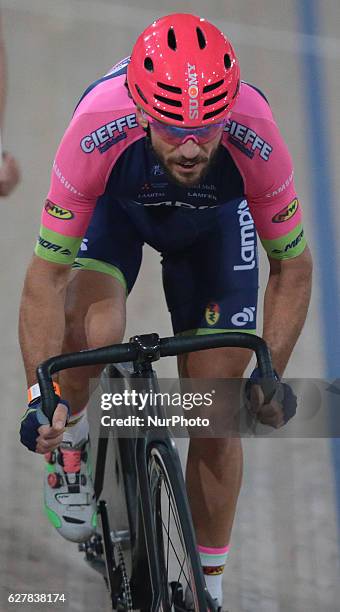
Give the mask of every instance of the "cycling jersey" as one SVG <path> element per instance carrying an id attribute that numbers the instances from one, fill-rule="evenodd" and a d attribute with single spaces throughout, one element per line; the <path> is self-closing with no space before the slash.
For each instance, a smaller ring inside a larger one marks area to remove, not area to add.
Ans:
<path id="1" fill-rule="evenodd" d="M 126 87 L 127 59 L 119 63 L 109 74 L 90 86 L 81 99 L 59 147 L 53 166 L 50 188 L 42 216 L 41 231 L 35 252 L 39 256 L 53 262 L 102 271 L 118 278 L 130 292 L 139 269 L 143 242 L 147 243 L 162 253 L 165 291 L 176 332 L 200 328 L 234 328 L 232 321 L 241 321 L 250 331 L 255 325 L 257 270 L 255 227 L 265 249 L 271 258 L 284 259 L 298 256 L 306 246 L 301 220 L 301 210 L 294 187 L 292 160 L 280 134 L 267 101 L 261 92 L 249 84 L 242 83 L 239 96 L 226 126 L 215 161 L 200 184 L 190 187 L 181 187 L 171 181 L 155 154 L 144 131 L 137 122 L 136 109 Z M 212 275 L 207 264 L 218 267 L 222 273 Z M 190 305 L 198 302 L 202 305 L 193 314 Z M 194 286 L 188 277 L 202 280 Z M 248 314 L 242 318 L 245 307 Z"/>

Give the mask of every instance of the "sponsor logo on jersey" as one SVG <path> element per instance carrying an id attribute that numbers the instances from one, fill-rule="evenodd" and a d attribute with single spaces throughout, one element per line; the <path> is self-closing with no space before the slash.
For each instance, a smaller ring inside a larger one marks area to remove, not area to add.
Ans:
<path id="1" fill-rule="evenodd" d="M 304 235 L 304 230 L 301 230 L 301 231 L 295 239 L 289 243 L 288 243 L 281 249 L 274 249 L 270 252 L 277 254 L 282 254 L 286 253 L 291 249 L 295 248 L 301 241 Z"/>
<path id="2" fill-rule="evenodd" d="M 276 190 L 273 191 L 273 192 L 266 194 L 266 198 L 269 198 L 274 197 L 278 195 L 283 192 L 286 188 L 288 188 L 292 181 L 294 176 L 294 171 L 292 171 L 291 175 L 287 178 L 285 182 Z"/>
<path id="3" fill-rule="evenodd" d="M 218 200 L 217 196 L 215 194 L 211 193 L 204 193 L 197 191 L 188 191 L 188 197 L 196 198 L 205 199 L 216 201 Z"/>
<path id="4" fill-rule="evenodd" d="M 87 251 L 88 249 L 88 239 L 86 238 L 85 237 L 82 241 L 82 242 L 80 246 L 80 250 L 83 251 Z"/>
<path id="5" fill-rule="evenodd" d="M 161 166 L 160 164 L 155 164 L 152 168 L 152 174 L 155 176 L 160 176 L 164 174 L 164 170 Z"/>
<path id="6" fill-rule="evenodd" d="M 146 193 L 151 193 L 152 188 L 156 194 L 157 190 L 166 188 L 168 185 L 168 183 L 160 182 L 152 182 L 151 184 L 149 183 L 144 183 L 141 189 L 141 192 Z M 160 197 L 164 198 L 165 196 L 165 192 L 160 192 Z"/>
<path id="7" fill-rule="evenodd" d="M 47 200 L 46 199 L 45 207 L 44 207 L 46 212 L 51 216 L 58 219 L 63 220 L 69 220 L 73 218 L 74 218 L 74 214 L 69 210 L 61 207 L 52 203 L 51 201 Z"/>
<path id="8" fill-rule="evenodd" d="M 98 128 L 98 129 L 83 137 L 80 143 L 81 148 L 84 153 L 89 154 L 93 152 L 96 148 L 100 153 L 104 153 L 111 147 L 127 137 L 126 129 L 133 129 L 139 127 L 135 112 L 126 116 L 121 117 Z"/>
<path id="9" fill-rule="evenodd" d="M 130 61 L 130 56 L 127 57 L 123 59 L 114 66 L 105 76 L 113 75 L 122 70 L 122 69 L 127 67 Z"/>
<path id="10" fill-rule="evenodd" d="M 142 193 L 138 193 L 137 197 L 141 199 L 148 198 L 164 198 L 166 194 L 164 193 L 166 192 L 153 192 L 149 191 L 151 192 Z"/>
<path id="11" fill-rule="evenodd" d="M 256 235 L 254 222 L 249 209 L 247 201 L 243 200 L 238 206 L 237 213 L 239 217 L 239 221 L 241 242 L 241 250 L 240 252 L 242 263 L 234 266 L 233 268 L 235 271 L 250 270 L 256 267 Z"/>
<path id="12" fill-rule="evenodd" d="M 297 211 L 299 206 L 299 202 L 297 198 L 296 198 L 287 206 L 283 208 L 280 212 L 273 216 L 272 221 L 274 223 L 282 223 L 287 221 L 293 217 Z"/>
<path id="13" fill-rule="evenodd" d="M 242 327 L 246 325 L 247 323 L 251 323 L 255 321 L 254 320 L 255 307 L 253 306 L 249 307 L 244 307 L 242 311 L 235 314 L 231 317 L 231 321 L 234 325 L 238 327 Z"/>
<path id="14" fill-rule="evenodd" d="M 68 249 L 66 249 L 62 246 L 51 242 L 39 236 L 39 244 L 41 247 L 66 256 L 70 256 L 72 252 Z"/>
<path id="15" fill-rule="evenodd" d="M 206 308 L 205 313 L 205 317 L 206 321 L 209 326 L 215 326 L 218 321 L 220 317 L 220 308 L 218 304 L 216 303 L 209 303 Z"/>
<path id="16" fill-rule="evenodd" d="M 136 203 L 142 206 L 158 206 L 175 207 L 179 208 L 180 207 L 193 210 L 202 210 L 211 209 L 219 207 L 219 205 L 200 205 L 196 206 L 187 202 L 171 201 L 149 202 L 142 202 L 136 201 Z M 139 197 L 149 197 L 149 194 L 139 194 L 138 198 Z M 150 193 L 150 198 L 152 195 Z"/>
<path id="17" fill-rule="evenodd" d="M 245 125 L 229 120 L 227 123 L 225 130 L 229 135 L 228 140 L 242 152 L 250 158 L 252 159 L 257 151 L 260 157 L 267 162 L 274 148 L 253 130 Z"/>
<path id="18" fill-rule="evenodd" d="M 198 107 L 199 109 L 198 96 L 199 92 L 198 87 L 198 82 L 196 70 L 196 66 L 189 63 L 187 64 L 188 76 L 188 84 L 189 106 L 189 118 L 195 120 L 193 119 L 198 119 L 199 115 Z"/>
<path id="19" fill-rule="evenodd" d="M 74 185 L 71 184 L 69 180 L 64 177 L 62 173 L 55 160 L 54 159 L 53 166 L 53 170 L 55 174 L 63 186 L 72 193 L 73 193 L 79 196 L 84 197 L 84 194 L 83 194 L 76 189 Z"/>

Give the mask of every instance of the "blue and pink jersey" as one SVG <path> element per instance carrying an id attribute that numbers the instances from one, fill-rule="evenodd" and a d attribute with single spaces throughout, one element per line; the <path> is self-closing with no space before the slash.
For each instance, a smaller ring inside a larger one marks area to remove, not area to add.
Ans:
<path id="1" fill-rule="evenodd" d="M 295 190 L 292 160 L 273 117 L 269 104 L 260 91 L 248 84 L 242 83 L 240 93 L 224 132 L 216 162 L 200 185 L 190 188 L 180 187 L 171 183 L 149 144 L 145 133 L 136 120 L 136 109 L 125 85 L 128 59 L 122 61 L 107 75 L 88 88 L 76 109 L 56 154 L 47 201 L 43 211 L 41 233 L 35 252 L 41 257 L 59 263 L 72 264 L 100 199 L 104 197 L 121 202 L 126 206 L 132 203 L 145 209 L 156 207 L 175 207 L 190 210 L 194 214 L 211 209 L 211 214 L 234 200 L 246 201 L 249 206 L 240 210 L 244 232 L 244 265 L 247 261 L 247 225 L 253 223 L 264 247 L 271 258 L 282 259 L 298 256 L 305 247 L 301 218 L 301 210 Z"/>

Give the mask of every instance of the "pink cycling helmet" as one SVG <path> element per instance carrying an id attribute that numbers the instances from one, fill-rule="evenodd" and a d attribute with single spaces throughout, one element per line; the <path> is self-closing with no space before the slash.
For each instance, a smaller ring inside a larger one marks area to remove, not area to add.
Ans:
<path id="1" fill-rule="evenodd" d="M 174 126 L 195 127 L 223 121 L 235 103 L 240 85 L 240 75 L 239 64 L 232 46 L 227 38 L 217 27 L 203 19 L 193 15 L 176 13 L 159 19 L 151 25 L 139 36 L 133 49 L 127 73 L 128 86 L 135 103 L 151 116 Z"/>

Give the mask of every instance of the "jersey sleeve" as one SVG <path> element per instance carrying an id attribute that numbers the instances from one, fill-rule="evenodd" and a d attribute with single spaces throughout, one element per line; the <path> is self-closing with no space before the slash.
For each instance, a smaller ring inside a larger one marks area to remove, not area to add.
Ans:
<path id="1" fill-rule="evenodd" d="M 294 183 L 294 172 L 292 159 L 273 116 L 268 102 L 259 91 L 244 83 L 243 87 L 245 94 L 237 106 L 236 113 L 232 115 L 228 128 L 225 143 L 238 167 L 243 178 L 245 193 L 257 232 L 268 256 L 278 259 L 286 259 L 298 256 L 305 248 L 306 242 L 302 225 L 302 213 Z"/>
<path id="2" fill-rule="evenodd" d="M 263 246 L 270 257 L 281 260 L 295 257 L 302 253 L 306 246 L 306 241 L 302 224 L 302 211 L 297 195 L 294 182 L 294 170 L 292 160 L 287 147 L 282 138 L 276 125 L 272 122 L 266 127 L 267 139 L 272 143 L 272 153 L 261 173 L 253 183 L 249 185 L 248 201 L 257 231 Z"/>
<path id="3" fill-rule="evenodd" d="M 35 250 L 38 256 L 57 263 L 72 264 L 77 254 L 83 237 L 86 231 L 98 199 L 105 191 L 113 167 L 123 150 L 135 139 L 140 137 L 140 131 L 136 118 L 135 112 L 118 109 L 113 111 L 108 104 L 109 110 L 89 112 L 76 112 L 59 146 L 52 168 L 50 187 L 42 214 L 40 235 Z"/>
<path id="4" fill-rule="evenodd" d="M 73 263 L 90 220 L 98 198 L 105 189 L 105 168 L 93 151 L 93 155 L 87 154 L 82 147 L 83 140 L 98 124 L 98 119 L 93 115 L 82 115 L 73 118 L 58 148 L 52 168 L 50 186 L 46 201 L 42 212 L 40 234 L 34 252 L 39 256 L 54 263 L 69 264 Z"/>

